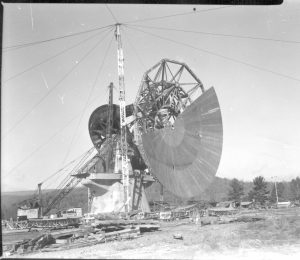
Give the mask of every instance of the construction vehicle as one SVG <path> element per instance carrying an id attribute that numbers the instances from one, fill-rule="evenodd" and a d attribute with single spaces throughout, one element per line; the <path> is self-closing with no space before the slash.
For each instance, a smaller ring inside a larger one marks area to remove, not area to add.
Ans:
<path id="1" fill-rule="evenodd" d="M 18 204 L 17 217 L 17 221 L 9 226 L 9 229 L 28 229 L 36 227 L 37 228 L 53 228 L 70 226 L 78 226 L 81 220 L 82 214 L 82 208 L 75 208 L 59 211 L 59 204 L 80 182 L 87 174 L 82 174 L 82 169 L 86 167 L 90 159 L 89 157 L 93 155 L 94 148 L 92 148 L 83 155 L 75 166 L 69 173 L 68 175 L 58 187 L 62 187 L 55 190 L 54 196 L 50 203 L 44 207 L 43 206 L 41 183 L 38 184 L 38 190 L 34 193 L 32 198 L 25 200 Z M 51 211 L 55 211 L 55 206 L 57 209 L 55 214 L 49 212 Z"/>

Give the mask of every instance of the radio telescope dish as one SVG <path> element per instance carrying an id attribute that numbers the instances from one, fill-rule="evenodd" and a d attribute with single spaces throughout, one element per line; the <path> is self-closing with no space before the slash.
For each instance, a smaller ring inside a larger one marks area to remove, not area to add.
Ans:
<path id="1" fill-rule="evenodd" d="M 107 163 L 106 168 L 112 171 L 114 166 L 114 152 L 116 149 L 117 143 L 120 139 L 120 110 L 118 105 L 112 104 L 111 112 L 110 110 L 108 105 L 103 105 L 94 110 L 90 117 L 88 125 L 90 137 L 95 147 L 100 155 L 102 149 L 104 150 L 108 159 Z M 144 170 L 146 166 L 142 158 L 137 147 L 133 142 L 133 137 L 127 127 L 127 137 L 128 153 L 133 169 Z M 133 105 L 131 104 L 126 106 L 126 116 L 128 117 L 133 114 Z M 109 119 L 111 117 L 110 138 L 107 137 L 107 128 Z M 109 110 L 111 113 L 111 116 L 109 116 Z"/>
<path id="2" fill-rule="evenodd" d="M 135 102 L 136 130 L 136 142 L 141 154 L 152 173 L 166 189 L 179 196 L 188 198 L 200 195 L 213 180 L 218 168 L 222 151 L 223 136 L 222 119 L 218 100 L 213 86 L 205 91 L 201 82 L 186 64 L 180 62 L 163 59 L 144 74 L 142 82 Z"/>

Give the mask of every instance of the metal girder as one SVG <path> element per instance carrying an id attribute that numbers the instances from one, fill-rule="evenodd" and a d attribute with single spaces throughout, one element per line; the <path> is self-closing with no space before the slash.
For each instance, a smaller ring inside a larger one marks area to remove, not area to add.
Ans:
<path id="1" fill-rule="evenodd" d="M 167 59 L 163 59 L 144 74 L 135 103 L 135 114 L 137 121 L 136 123 L 140 131 L 145 131 L 151 129 L 157 129 L 161 128 L 166 124 L 171 125 L 174 123 L 174 119 L 189 105 L 198 97 L 193 94 L 199 89 L 199 95 L 204 92 L 203 84 L 185 63 Z"/>

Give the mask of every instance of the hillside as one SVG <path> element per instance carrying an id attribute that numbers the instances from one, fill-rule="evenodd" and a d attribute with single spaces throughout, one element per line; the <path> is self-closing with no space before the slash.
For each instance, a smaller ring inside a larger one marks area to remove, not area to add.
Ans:
<path id="1" fill-rule="evenodd" d="M 180 198 L 168 191 L 164 189 L 164 201 L 174 204 L 186 204 L 190 200 L 202 200 L 214 202 L 226 200 L 231 180 L 229 179 L 216 177 L 213 183 L 200 196 L 189 199 L 184 199 Z M 3 192 L 1 198 L 1 215 L 2 219 L 16 218 L 17 207 L 18 203 L 27 199 L 32 198 L 34 191 L 20 191 L 18 192 Z M 87 212 L 87 200 L 88 196 L 86 187 L 80 187 L 74 189 L 69 195 L 62 200 L 59 206 L 59 209 L 63 209 L 75 207 L 79 207 L 83 208 L 83 213 Z M 154 201 L 160 201 L 160 183 L 155 183 L 145 190 L 149 202 Z M 43 204 L 47 205 L 51 200 L 55 194 L 55 190 L 43 190 Z M 243 182 L 244 190 L 244 194 L 247 195 L 252 187 L 252 182 Z M 289 182 L 284 183 L 285 188 L 285 192 L 283 197 L 288 198 L 289 196 Z M 268 188 L 271 192 L 274 183 L 268 183 Z M 245 199 L 247 199 L 246 195 Z"/>
<path id="2" fill-rule="evenodd" d="M 17 208 L 19 203 L 25 200 L 33 197 L 34 191 L 19 191 L 15 192 L 3 192 L 1 198 L 1 213 L 2 219 L 9 219 L 11 216 L 14 220 L 16 217 Z M 230 181 L 229 179 L 223 179 L 217 177 L 210 187 L 200 196 L 192 199 L 199 200 L 219 201 L 226 198 L 227 193 Z M 79 188 L 75 188 L 67 197 L 60 202 L 59 209 L 75 207 L 79 207 L 83 208 L 83 212 L 87 212 L 87 188 L 83 187 Z M 145 190 L 149 201 L 156 201 L 160 200 L 160 184 L 155 183 Z M 183 204 L 187 203 L 187 199 L 182 199 L 176 196 L 170 192 L 164 189 L 164 201 L 174 204 Z M 55 193 L 55 190 L 43 190 L 43 204 L 47 205 L 52 198 Z M 248 187 L 250 184 L 244 184 Z M 244 190 L 247 190 L 246 186 Z"/>

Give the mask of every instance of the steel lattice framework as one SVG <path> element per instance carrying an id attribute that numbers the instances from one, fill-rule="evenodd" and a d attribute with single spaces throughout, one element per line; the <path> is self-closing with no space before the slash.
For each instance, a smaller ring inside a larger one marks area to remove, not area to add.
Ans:
<path id="1" fill-rule="evenodd" d="M 185 63 L 167 59 L 163 59 L 144 74 L 134 105 L 135 122 L 134 133 L 135 142 L 145 162 L 153 176 L 168 190 L 181 197 L 191 198 L 197 196 L 207 188 L 212 182 L 217 171 L 221 156 L 223 135 L 221 111 L 216 93 L 213 87 L 205 90 L 200 80 Z"/>
<path id="2" fill-rule="evenodd" d="M 172 126 L 178 115 L 198 97 L 205 91 L 202 83 L 200 80 L 185 63 L 167 59 L 164 59 L 145 72 L 135 102 L 135 112 L 138 131 L 144 132 L 153 129 L 160 129 L 166 126 Z"/>
<path id="3" fill-rule="evenodd" d="M 129 175 L 128 164 L 127 145 L 126 122 L 126 110 L 125 93 L 124 70 L 124 60 L 122 44 L 120 30 L 120 24 L 116 24 L 116 29 L 115 34 L 118 45 L 118 66 L 119 88 L 119 96 L 120 118 L 120 126 L 121 132 L 120 141 L 121 151 L 122 173 L 122 180 L 124 189 L 124 193 L 125 213 L 129 212 L 129 201 L 130 197 L 129 192 Z"/>
<path id="4" fill-rule="evenodd" d="M 121 153 L 126 155 L 131 147 L 134 154 L 130 157 L 133 168 L 144 170 L 147 166 L 152 175 L 168 190 L 179 196 L 188 198 L 197 196 L 207 188 L 213 180 L 218 168 L 222 152 L 223 136 L 222 119 L 220 107 L 216 93 L 213 87 L 205 90 L 202 83 L 199 79 L 185 63 L 164 59 L 144 73 L 134 105 L 126 107 L 126 111 L 122 110 L 116 105 L 112 106 L 113 119 L 111 130 L 112 136 L 118 136 L 121 144 L 122 136 L 126 130 L 126 138 L 122 138 L 128 142 L 127 153 Z M 89 121 L 89 129 L 92 140 L 98 151 L 106 145 L 106 127 L 109 123 L 108 106 L 104 105 L 96 109 L 92 114 Z M 125 190 L 125 199 L 130 197 L 126 193 L 126 180 L 127 174 L 123 173 L 123 182 Z M 121 114 L 126 112 L 125 124 Z M 134 121 L 127 120 L 131 115 Z"/>
<path id="5" fill-rule="evenodd" d="M 141 134 L 151 130 L 164 128 L 166 126 L 173 126 L 175 120 L 178 115 L 198 97 L 205 91 L 202 83 L 199 79 L 186 64 L 178 61 L 166 59 L 163 59 L 144 73 L 134 105 L 135 110 L 134 112 L 136 119 L 135 124 L 134 139 L 145 162 L 149 167 L 149 162 L 146 157 L 142 143 Z"/>

